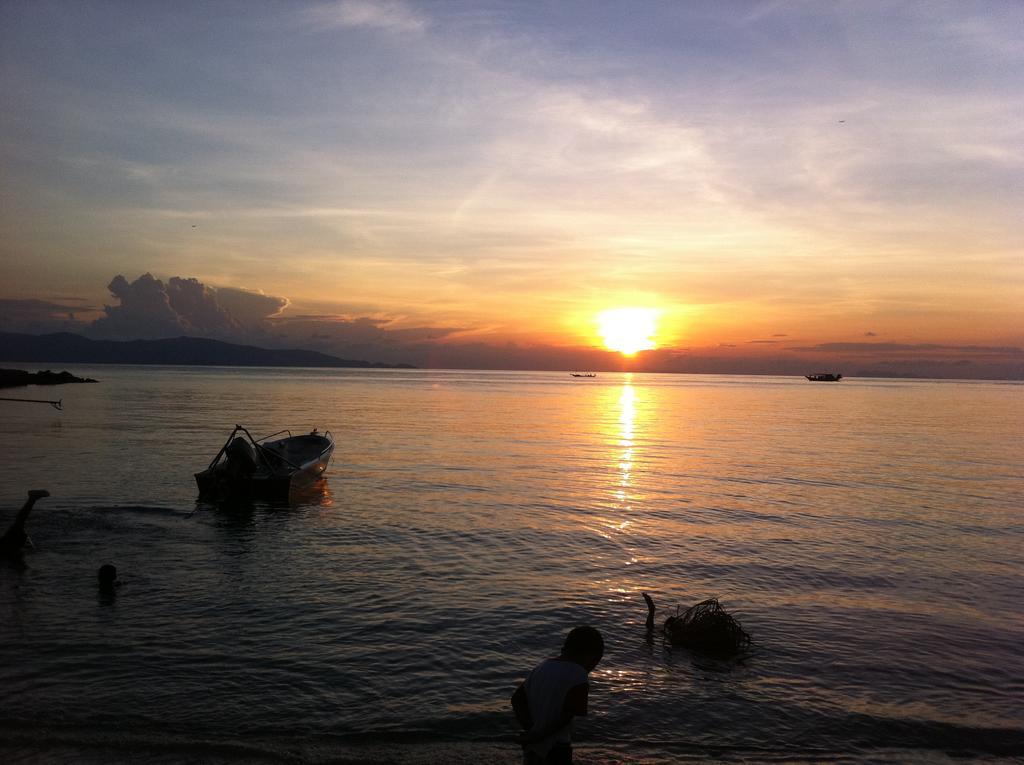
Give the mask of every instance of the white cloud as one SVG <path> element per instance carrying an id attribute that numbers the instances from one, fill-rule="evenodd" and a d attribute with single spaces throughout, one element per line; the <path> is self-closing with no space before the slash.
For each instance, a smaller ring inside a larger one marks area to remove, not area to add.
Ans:
<path id="1" fill-rule="evenodd" d="M 312 25 L 323 28 L 374 28 L 405 32 L 418 32 L 427 26 L 427 20 L 404 3 L 392 1 L 373 2 L 372 0 L 340 0 L 337 2 L 320 5 L 306 11 L 305 18 Z"/>
<path id="2" fill-rule="evenodd" d="M 102 337 L 125 338 L 155 338 L 188 335 L 214 337 L 239 341 L 265 332 L 264 322 L 288 304 L 287 299 L 239 289 L 211 287 L 194 278 L 171 277 L 166 283 L 146 272 L 132 283 L 120 274 L 109 283 L 109 290 L 120 305 L 104 307 L 105 315 L 92 323 L 91 333 Z"/>

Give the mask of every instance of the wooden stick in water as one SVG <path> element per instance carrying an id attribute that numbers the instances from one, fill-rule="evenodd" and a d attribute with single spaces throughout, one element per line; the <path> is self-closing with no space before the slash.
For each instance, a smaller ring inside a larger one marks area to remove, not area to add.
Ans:
<path id="1" fill-rule="evenodd" d="M 44 403 L 52 406 L 58 410 L 62 410 L 62 399 L 57 401 L 13 398 L 0 397 L 0 400 L 5 401 L 14 401 L 34 403 Z"/>

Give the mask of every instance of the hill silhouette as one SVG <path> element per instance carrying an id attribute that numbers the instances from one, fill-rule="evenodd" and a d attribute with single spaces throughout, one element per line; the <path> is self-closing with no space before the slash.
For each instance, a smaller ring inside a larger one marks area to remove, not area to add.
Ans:
<path id="1" fill-rule="evenodd" d="M 413 368 L 406 364 L 393 365 L 359 360 L 344 359 L 315 351 L 296 349 L 270 349 L 186 336 L 171 339 L 122 341 L 94 340 L 71 333 L 58 333 L 39 335 L 0 332 L 0 361 L 97 363 L 106 364 L 241 366 L 392 368 Z"/>

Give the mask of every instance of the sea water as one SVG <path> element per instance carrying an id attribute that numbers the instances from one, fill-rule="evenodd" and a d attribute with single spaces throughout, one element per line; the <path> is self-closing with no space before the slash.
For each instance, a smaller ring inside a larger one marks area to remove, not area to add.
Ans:
<path id="1" fill-rule="evenodd" d="M 591 684 L 591 714 L 576 727 L 577 758 L 583 762 L 770 761 L 929 761 L 967 757 L 1002 760 L 1024 755 L 1024 441 L 1024 385 L 1013 383 L 856 379 L 814 384 L 798 378 L 602 374 L 592 379 L 554 373 L 397 370 L 207 369 L 103 366 L 71 369 L 100 383 L 8 392 L 28 398 L 63 398 L 64 409 L 0 402 L 0 525 L 6 526 L 30 488 L 48 488 L 27 524 L 35 549 L 0 567 L 0 756 L 7 761 L 517 762 L 509 695 L 536 662 L 557 652 L 568 628 L 586 622 L 602 630 L 608 648 Z M 198 503 L 192 474 L 206 466 L 237 422 L 256 435 L 330 429 L 338 444 L 325 482 L 287 502 Z M 713 661 L 645 639 L 643 591 L 651 593 L 664 615 L 715 596 L 755 638 L 753 653 L 740 662 Z M 122 583 L 113 596 L 98 592 L 95 572 L 102 563 L 116 564 Z"/>

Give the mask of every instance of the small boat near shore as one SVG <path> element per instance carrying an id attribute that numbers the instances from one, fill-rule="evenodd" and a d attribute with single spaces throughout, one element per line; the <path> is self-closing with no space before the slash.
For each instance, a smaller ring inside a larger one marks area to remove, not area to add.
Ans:
<path id="1" fill-rule="evenodd" d="M 596 373 L 592 372 L 587 372 L 583 373 L 579 372 L 571 372 L 570 375 L 576 378 L 596 378 Z"/>
<path id="2" fill-rule="evenodd" d="M 842 374 L 826 373 L 816 373 L 805 375 L 806 379 L 813 382 L 838 382 L 843 378 Z"/>
<path id="3" fill-rule="evenodd" d="M 321 434 L 316 428 L 309 434 L 294 436 L 287 429 L 256 440 L 244 427 L 237 425 L 206 470 L 194 474 L 201 496 L 227 496 L 286 497 L 291 489 L 309 486 L 324 475 L 336 444 L 329 430 Z"/>

